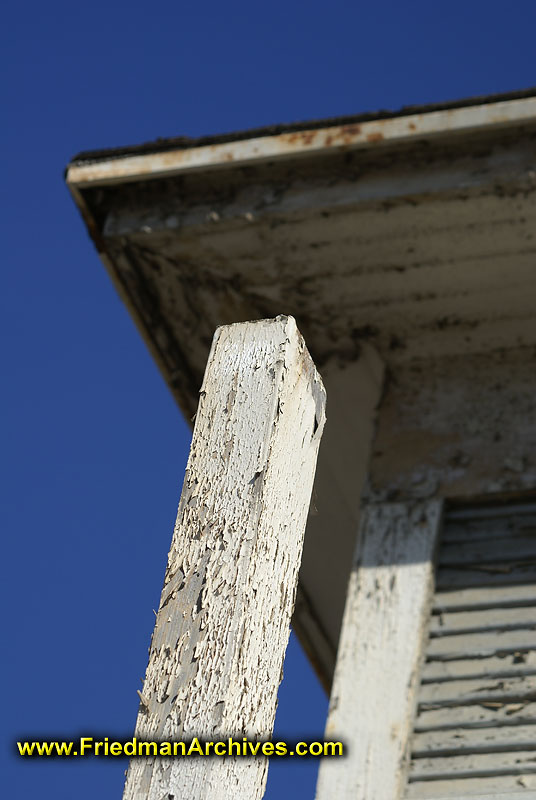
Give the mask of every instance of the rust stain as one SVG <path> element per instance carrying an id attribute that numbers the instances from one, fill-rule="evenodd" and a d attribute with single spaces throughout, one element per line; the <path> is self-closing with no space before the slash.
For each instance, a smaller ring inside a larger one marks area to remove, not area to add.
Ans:
<path id="1" fill-rule="evenodd" d="M 412 131 L 415 131 L 416 129 L 416 125 L 412 122 L 411 121 L 408 125 L 408 129 Z"/>
<path id="2" fill-rule="evenodd" d="M 314 141 L 318 133 L 317 131 L 312 131 L 300 131 L 288 134 L 284 137 L 289 144 L 301 144 L 307 146 L 311 145 Z"/>
<path id="3" fill-rule="evenodd" d="M 361 125 L 357 124 L 349 124 L 341 127 L 340 130 L 340 137 L 347 138 L 354 137 L 360 134 L 361 130 Z"/>
<path id="4" fill-rule="evenodd" d="M 354 143 L 356 138 L 361 134 L 361 125 L 355 124 L 349 124 L 340 127 L 337 131 L 332 134 L 332 143 L 339 145 L 349 145 Z"/>
<path id="5" fill-rule="evenodd" d="M 284 135 L 281 137 L 287 144 L 295 146 L 310 146 L 317 143 L 322 144 L 327 147 L 351 145 L 359 135 L 362 129 L 360 124 L 349 124 L 330 130 L 326 135 L 326 132 L 318 130 L 300 131 Z"/>
<path id="6" fill-rule="evenodd" d="M 373 143 L 379 142 L 383 140 L 384 138 L 384 134 L 378 131 L 379 132 L 373 132 L 369 134 L 368 134 L 366 138 L 368 142 Z"/>
<path id="7" fill-rule="evenodd" d="M 303 142 L 305 145 L 309 145 L 313 143 L 316 137 L 317 133 L 313 131 L 303 132 Z"/>

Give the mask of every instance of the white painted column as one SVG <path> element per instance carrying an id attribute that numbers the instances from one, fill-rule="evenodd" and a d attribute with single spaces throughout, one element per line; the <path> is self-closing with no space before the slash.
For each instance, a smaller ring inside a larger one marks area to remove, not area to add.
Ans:
<path id="1" fill-rule="evenodd" d="M 304 534 L 318 450 L 325 419 L 325 395 L 322 383 L 292 317 L 225 326 L 216 331 L 206 370 L 158 615 L 154 630 L 136 729 L 138 739 L 186 740 L 195 736 L 206 739 L 267 738 L 272 734 L 277 694 L 295 596 Z M 131 760 L 123 800 L 258 800 L 264 792 L 267 768 L 266 758 L 180 758 L 135 759 Z"/>
<path id="2" fill-rule="evenodd" d="M 346 758 L 325 759 L 321 762 L 316 798 L 322 800 L 399 800 L 404 788 L 407 752 L 419 682 L 419 671 L 433 588 L 433 562 L 441 516 L 441 502 L 433 500 L 413 503 L 384 503 L 366 506 L 362 511 L 354 566 L 349 583 L 325 738 L 345 742 Z"/>

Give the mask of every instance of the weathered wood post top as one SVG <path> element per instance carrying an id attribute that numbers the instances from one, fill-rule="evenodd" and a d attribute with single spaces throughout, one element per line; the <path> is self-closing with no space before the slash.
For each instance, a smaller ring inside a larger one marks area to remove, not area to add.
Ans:
<path id="1" fill-rule="evenodd" d="M 325 419 L 325 393 L 322 383 L 292 316 L 224 326 L 216 330 L 203 382 L 187 467 L 138 716 L 136 736 L 145 740 L 221 740 L 246 736 L 253 740 L 268 739 L 271 735 L 297 585 L 304 534 L 318 450 Z M 267 759 L 224 758 L 132 760 L 124 793 L 125 800 L 157 800 L 168 796 L 178 800 L 251 800 L 262 797 L 266 777 Z"/>

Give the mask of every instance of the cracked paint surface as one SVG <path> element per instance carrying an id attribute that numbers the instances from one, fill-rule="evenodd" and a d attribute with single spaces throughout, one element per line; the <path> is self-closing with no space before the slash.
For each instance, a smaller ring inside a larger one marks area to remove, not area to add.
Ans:
<path id="1" fill-rule="evenodd" d="M 245 736 L 265 739 L 271 735 L 295 595 L 305 527 L 320 439 L 325 419 L 325 391 L 292 316 L 225 326 L 216 331 L 201 391 L 195 427 L 160 604 L 150 650 L 149 660 L 135 734 L 144 739 L 235 738 Z M 261 798 L 266 780 L 267 759 L 140 759 L 131 761 L 124 794 L 124 799 Z"/>

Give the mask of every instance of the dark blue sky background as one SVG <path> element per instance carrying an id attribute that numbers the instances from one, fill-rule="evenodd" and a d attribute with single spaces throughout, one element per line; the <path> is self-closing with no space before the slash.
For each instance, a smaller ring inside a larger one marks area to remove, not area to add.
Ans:
<path id="1" fill-rule="evenodd" d="M 189 432 L 131 320 L 112 288 L 62 180 L 64 165 L 79 150 L 141 142 L 158 136 L 211 134 L 262 125 L 514 90 L 536 84 L 534 1 L 452 0 L 448 2 L 242 2 L 61 2 L 8 4 L 2 14 L 2 280 L 1 284 L 2 368 L 1 412 L 3 573 L 2 747 L 2 792 L 5 797 L 91 800 L 120 797 L 126 760 L 22 761 L 14 755 L 14 740 L 23 737 L 71 737 L 86 732 L 125 738 L 132 733 L 146 660 L 188 450 Z M 295 641 L 288 654 L 275 735 L 310 738 L 322 735 L 327 702 Z M 289 761 L 273 766 L 267 798 L 313 799 L 316 763 Z"/>

